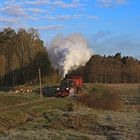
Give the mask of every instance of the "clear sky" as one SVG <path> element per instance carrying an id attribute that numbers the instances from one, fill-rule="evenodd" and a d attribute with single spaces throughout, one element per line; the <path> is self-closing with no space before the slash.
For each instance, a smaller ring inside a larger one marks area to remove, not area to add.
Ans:
<path id="1" fill-rule="evenodd" d="M 6 27 L 11 27 L 17 30 L 22 27 L 27 29 L 31 27 L 38 29 L 41 38 L 45 43 L 50 42 L 52 38 L 58 34 L 62 34 L 66 35 L 75 32 L 82 33 L 88 41 L 90 49 L 91 47 L 95 54 L 109 55 L 113 55 L 117 52 L 121 52 L 123 56 L 124 55 L 130 55 L 140 59 L 140 0 L 0 0 L 0 30 Z"/>

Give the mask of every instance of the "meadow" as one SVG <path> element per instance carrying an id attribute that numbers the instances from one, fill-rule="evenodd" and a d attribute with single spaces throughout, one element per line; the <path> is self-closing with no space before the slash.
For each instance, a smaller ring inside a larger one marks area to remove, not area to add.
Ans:
<path id="1" fill-rule="evenodd" d="M 53 97 L 44 96 L 41 98 L 37 92 L 29 93 L 22 93 L 0 92 L 0 140 L 39 140 L 56 140 L 60 139 L 65 140 L 107 140 L 105 139 L 114 140 L 136 140 L 140 139 L 140 131 L 139 133 L 140 125 L 140 84 L 100 84 L 86 83 L 79 94 L 72 97 L 59 98 Z M 50 90 L 51 86 L 48 92 L 54 92 L 54 90 Z M 48 93 L 50 94 L 54 95 L 54 93 Z"/>

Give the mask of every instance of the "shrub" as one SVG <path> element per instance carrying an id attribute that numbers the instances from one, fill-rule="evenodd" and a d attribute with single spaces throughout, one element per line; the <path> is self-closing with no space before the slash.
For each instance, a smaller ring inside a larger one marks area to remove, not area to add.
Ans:
<path id="1" fill-rule="evenodd" d="M 73 111 L 74 109 L 74 107 L 72 103 L 68 103 L 66 107 L 67 107 L 67 111 Z"/>

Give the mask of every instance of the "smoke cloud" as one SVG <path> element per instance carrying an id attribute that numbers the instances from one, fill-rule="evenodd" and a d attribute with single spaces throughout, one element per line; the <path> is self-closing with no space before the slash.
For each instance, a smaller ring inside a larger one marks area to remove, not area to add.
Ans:
<path id="1" fill-rule="evenodd" d="M 76 33 L 70 35 L 66 37 L 65 37 L 61 35 L 55 37 L 52 41 L 51 46 L 48 50 L 48 52 L 49 58 L 54 69 L 59 71 L 59 73 L 63 79 L 67 73 L 71 70 L 73 70 L 79 67 L 80 66 L 84 66 L 89 59 L 91 58 L 92 52 L 88 47 L 86 39 L 80 34 Z"/>

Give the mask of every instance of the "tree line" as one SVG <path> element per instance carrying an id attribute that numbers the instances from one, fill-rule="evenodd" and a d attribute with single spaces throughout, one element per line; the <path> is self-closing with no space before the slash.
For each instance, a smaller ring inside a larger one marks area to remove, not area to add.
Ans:
<path id="1" fill-rule="evenodd" d="M 107 56 L 93 55 L 89 62 L 83 67 L 80 68 L 72 72 L 71 71 L 71 75 L 76 75 L 78 74 L 84 77 L 84 81 L 87 82 L 107 83 L 140 83 L 140 61 L 132 57 L 126 56 L 122 57 L 121 54 L 122 53 L 117 53 L 113 56 Z"/>
<path id="2" fill-rule="evenodd" d="M 23 28 L 16 31 L 11 28 L 4 28 L 0 33 L 0 87 L 7 86 L 14 86 L 24 84 L 29 84 L 33 83 L 34 84 L 38 83 L 38 69 L 41 69 L 42 79 L 43 83 L 51 82 L 55 82 L 59 81 L 59 76 L 58 78 L 57 72 L 52 69 L 48 56 L 46 46 L 45 48 L 44 43 L 40 38 L 38 31 L 35 29 L 31 28 L 27 30 Z M 89 82 L 110 83 L 140 83 L 140 61 L 132 57 L 127 56 L 123 58 L 119 52 L 114 56 L 107 56 L 93 55 L 91 59 L 87 63 L 84 67 L 81 67 L 74 71 L 70 72 L 70 75 L 81 75 L 85 82 Z"/>
<path id="3" fill-rule="evenodd" d="M 48 75 L 50 73 L 51 69 L 50 63 L 48 57 L 46 49 L 44 46 L 43 41 L 40 39 L 38 31 L 32 28 L 26 30 L 22 28 L 17 31 L 13 29 L 9 28 L 6 28 L 1 31 L 0 32 L 0 86 L 13 86 L 23 84 L 33 83 L 37 83 L 38 81 L 38 69 L 41 69 L 42 76 Z"/>

